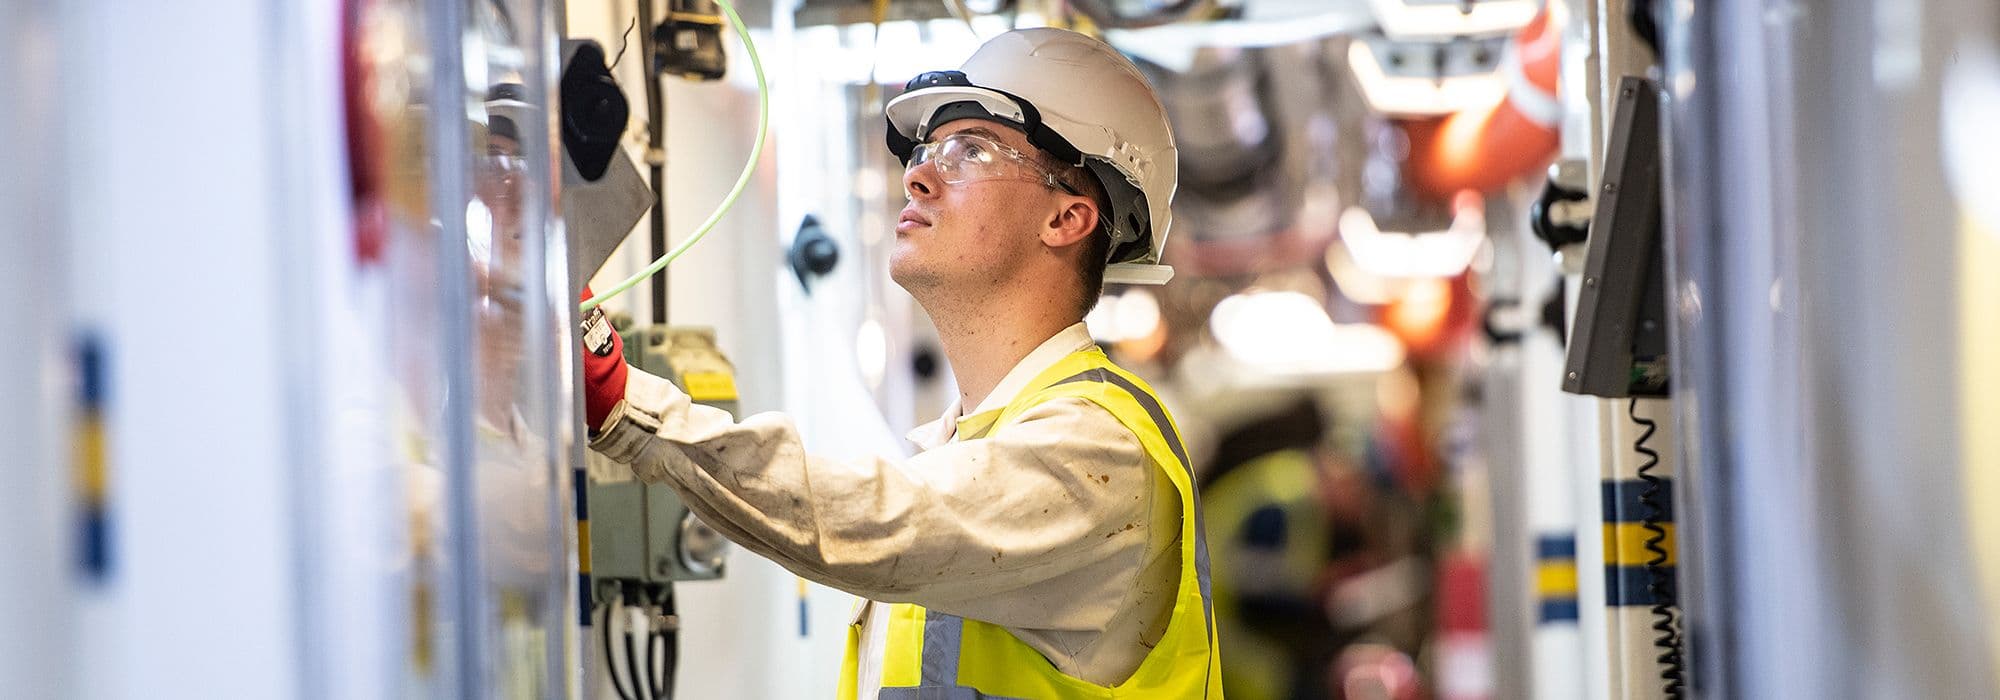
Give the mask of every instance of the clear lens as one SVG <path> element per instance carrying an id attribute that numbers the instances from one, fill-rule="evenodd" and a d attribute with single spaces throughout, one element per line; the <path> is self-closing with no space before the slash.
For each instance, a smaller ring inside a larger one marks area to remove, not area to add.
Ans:
<path id="1" fill-rule="evenodd" d="M 954 185 L 983 180 L 1019 180 L 1054 186 L 1055 179 L 1026 155 L 1007 145 L 986 137 L 973 134 L 957 133 L 938 141 L 921 144 L 914 150 L 908 168 L 915 168 L 927 162 L 932 164 L 943 182 Z"/>

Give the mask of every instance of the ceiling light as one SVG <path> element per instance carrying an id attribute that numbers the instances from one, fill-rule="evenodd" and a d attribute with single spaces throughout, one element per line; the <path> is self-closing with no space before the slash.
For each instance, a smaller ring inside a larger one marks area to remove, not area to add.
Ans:
<path id="1" fill-rule="evenodd" d="M 1541 0 L 1370 0 L 1371 9 L 1384 34 L 1396 38 L 1439 38 L 1507 33 L 1526 25 L 1540 9 Z"/>
<path id="2" fill-rule="evenodd" d="M 1349 67 L 1370 107 L 1384 114 L 1408 116 L 1443 115 L 1478 106 L 1494 104 L 1505 97 L 1506 85 L 1496 71 L 1505 40 L 1501 38 L 1489 41 L 1436 43 L 1391 41 L 1379 38 L 1357 39 L 1349 44 Z"/>
<path id="3" fill-rule="evenodd" d="M 1464 196 L 1458 201 L 1450 227 L 1441 231 L 1411 232 L 1386 232 L 1379 230 L 1373 217 L 1362 207 L 1348 207 L 1340 217 L 1340 238 L 1355 266 L 1368 273 L 1383 277 L 1454 277 L 1464 272 L 1472 263 L 1485 241 L 1485 215 L 1474 196 L 1469 204 Z"/>

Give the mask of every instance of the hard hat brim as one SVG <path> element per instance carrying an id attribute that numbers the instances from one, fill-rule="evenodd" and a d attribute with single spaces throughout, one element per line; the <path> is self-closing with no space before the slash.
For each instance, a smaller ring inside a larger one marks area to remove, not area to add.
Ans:
<path id="1" fill-rule="evenodd" d="M 1132 263 L 1113 263 L 1106 266 L 1104 282 L 1111 284 L 1146 285 L 1164 285 L 1176 275 L 1174 269 L 1166 264 Z"/>
<path id="2" fill-rule="evenodd" d="M 891 100 L 885 107 L 885 115 L 896 133 L 913 143 L 925 139 L 931 130 L 940 125 L 932 122 L 938 111 L 945 106 L 968 102 L 975 103 L 991 117 L 1022 126 L 1027 122 L 1026 111 L 1015 98 L 994 90 L 972 86 L 936 86 L 909 91 Z"/>

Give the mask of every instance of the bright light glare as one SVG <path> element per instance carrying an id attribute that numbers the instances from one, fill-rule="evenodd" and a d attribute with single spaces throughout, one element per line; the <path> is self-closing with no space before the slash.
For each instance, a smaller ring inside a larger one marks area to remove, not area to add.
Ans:
<path id="1" fill-rule="evenodd" d="M 1380 305 L 1392 302 L 1400 292 L 1401 287 L 1409 281 L 1404 278 L 1391 278 L 1373 274 L 1361 269 L 1355 262 L 1347 245 L 1337 242 L 1326 249 L 1325 262 L 1335 285 L 1341 295 L 1359 304 Z"/>
<path id="2" fill-rule="evenodd" d="M 474 264 L 482 267 L 490 265 L 494 224 L 492 214 L 488 207 L 479 199 L 473 199 L 468 202 L 466 210 L 466 228 L 468 251 Z"/>
<path id="3" fill-rule="evenodd" d="M 1423 278 L 1405 286 L 1401 298 L 1386 308 L 1382 320 L 1387 327 L 1394 329 L 1399 337 L 1419 347 L 1428 347 L 1443 335 L 1452 303 L 1451 283 L 1442 278 Z"/>
<path id="4" fill-rule="evenodd" d="M 1154 334 L 1160 325 L 1162 316 L 1158 300 L 1151 292 L 1141 289 L 1132 289 L 1121 294 L 1105 295 L 1084 319 L 1095 340 L 1101 343 L 1117 343 L 1148 338 Z"/>
<path id="5" fill-rule="evenodd" d="M 815 77 L 826 85 L 864 84 L 872 78 L 883 84 L 899 86 L 921 72 L 958 66 L 977 49 L 982 41 L 964 23 L 957 20 L 934 20 L 921 27 L 914 21 L 892 21 L 881 24 L 878 41 L 875 28 L 868 24 L 802 27 L 794 32 L 798 55 L 811 57 L 799 62 L 803 84 L 811 84 Z M 979 17 L 973 23 L 984 37 L 1005 31 L 1004 21 L 995 18 Z"/>
<path id="6" fill-rule="evenodd" d="M 1084 322 L 1095 340 L 1100 343 L 1113 343 L 1123 339 L 1116 335 L 1117 327 L 1115 320 L 1118 295 L 1107 295 L 1100 298 L 1098 302 L 1085 317 Z"/>
<path id="7" fill-rule="evenodd" d="M 1178 72 L 1190 70 L 1197 50 L 1210 47 L 1258 48 L 1293 44 L 1372 29 L 1377 24 L 1372 17 L 1342 4 L 1307 1 L 1288 5 L 1277 3 L 1256 3 L 1244 8 L 1241 19 L 1195 22 L 1180 22 L 1142 29 L 1111 29 L 1104 31 L 1107 42 L 1118 48 Z"/>
<path id="8" fill-rule="evenodd" d="M 1116 314 L 1113 320 L 1121 340 L 1132 340 L 1150 337 L 1160 325 L 1161 313 L 1159 303 L 1152 293 L 1142 289 L 1133 289 L 1119 296 L 1116 305 Z"/>
<path id="9" fill-rule="evenodd" d="M 880 389 L 886 367 L 886 332 L 880 324 L 873 319 L 866 319 L 860 325 L 856 336 L 855 347 L 857 364 L 871 390 Z"/>
<path id="10" fill-rule="evenodd" d="M 983 41 L 965 23 L 955 20 L 932 20 L 920 28 L 914 21 L 885 22 L 881 27 L 880 43 L 873 52 L 874 66 L 873 78 L 881 84 L 900 85 L 922 72 L 959 66 L 978 48 Z"/>
<path id="11" fill-rule="evenodd" d="M 1516 30 L 1531 21 L 1541 5 L 1540 0 L 1479 0 L 1470 4 L 1469 12 L 1461 2 L 1413 4 L 1405 0 L 1371 0 L 1371 6 L 1384 34 L 1394 38 L 1412 38 L 1433 39 L 1460 36 L 1492 34 Z"/>
<path id="12" fill-rule="evenodd" d="M 1340 236 L 1355 265 L 1363 271 L 1382 277 L 1453 277 L 1465 271 L 1471 264 L 1484 242 L 1485 223 L 1483 210 L 1478 206 L 1457 206 L 1451 226 L 1443 231 L 1406 233 L 1379 231 L 1374 219 L 1366 210 L 1356 206 L 1345 209 L 1340 219 Z"/>
<path id="13" fill-rule="evenodd" d="M 1334 324 L 1317 299 L 1295 292 L 1252 292 L 1230 296 L 1219 303 L 1209 318 L 1211 334 L 1231 358 L 1242 365 L 1272 374 L 1329 374 L 1386 371 L 1400 365 L 1405 357 L 1400 342 L 1382 328 L 1368 324 Z"/>
<path id="14" fill-rule="evenodd" d="M 1497 73 L 1487 73 L 1436 78 L 1420 76 L 1397 77 L 1387 75 L 1368 41 L 1355 40 L 1350 45 L 1349 65 L 1369 105 L 1378 111 L 1393 115 L 1442 115 L 1476 107 L 1496 104 L 1505 97 L 1506 85 Z"/>
<path id="15" fill-rule="evenodd" d="M 1991 127 L 2000 117 L 2000 55 L 1987 46 L 1974 44 L 1962 49 L 1961 56 L 1945 73 L 1941 98 L 1941 136 L 1945 147 L 1941 149 L 1947 182 L 1968 219 L 1981 223 L 1986 230 L 2000 236 L 2000 167 L 1990 156 L 2000 148 L 2000 136 Z"/>

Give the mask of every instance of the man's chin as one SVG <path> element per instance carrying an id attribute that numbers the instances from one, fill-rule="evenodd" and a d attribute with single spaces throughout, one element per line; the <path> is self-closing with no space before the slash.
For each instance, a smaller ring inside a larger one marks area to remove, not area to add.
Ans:
<path id="1" fill-rule="evenodd" d="M 921 288 L 920 280 L 921 276 L 916 274 L 910 267 L 892 260 L 889 272 L 890 279 L 908 292 L 914 288 Z"/>
<path id="2" fill-rule="evenodd" d="M 889 273 L 890 279 L 907 291 L 914 294 L 936 286 L 939 277 L 933 272 L 914 259 L 914 251 L 910 250 L 902 243 L 890 257 Z"/>

